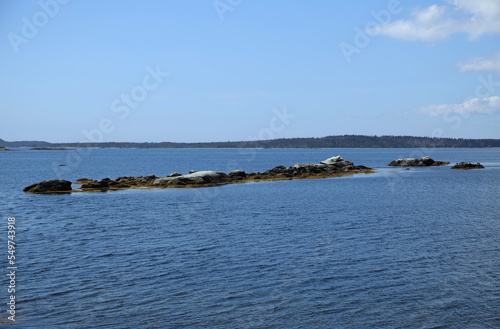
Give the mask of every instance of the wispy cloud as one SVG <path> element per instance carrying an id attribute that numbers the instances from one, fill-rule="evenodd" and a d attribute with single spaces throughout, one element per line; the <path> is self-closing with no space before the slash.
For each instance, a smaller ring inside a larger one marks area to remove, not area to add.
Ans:
<path id="1" fill-rule="evenodd" d="M 498 52 L 488 57 L 476 57 L 470 58 L 464 61 L 458 62 L 457 65 L 461 72 L 478 71 L 486 71 L 495 72 L 500 74 L 500 52 Z"/>
<path id="2" fill-rule="evenodd" d="M 493 34 L 500 33 L 500 0 L 450 0 L 448 6 L 432 5 L 423 9 L 418 8 L 413 10 L 411 14 L 411 18 L 406 20 L 399 20 L 383 25 L 372 28 L 368 32 L 375 35 L 386 35 L 398 39 L 414 41 L 434 42 L 445 39 L 455 33 L 465 33 L 469 35 L 469 39 L 474 40 L 485 34 Z"/>
<path id="3" fill-rule="evenodd" d="M 450 113 L 465 114 L 470 114 L 474 113 L 483 114 L 493 114 L 500 111 L 500 97 L 496 96 L 494 96 L 487 98 L 474 98 L 459 104 L 451 104 L 431 105 L 422 107 L 416 111 L 418 112 L 428 114 L 432 116 L 436 116 Z"/>

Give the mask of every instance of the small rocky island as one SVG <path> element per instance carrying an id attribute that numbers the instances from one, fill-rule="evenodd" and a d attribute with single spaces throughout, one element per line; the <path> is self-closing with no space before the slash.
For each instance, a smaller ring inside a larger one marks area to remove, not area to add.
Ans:
<path id="1" fill-rule="evenodd" d="M 415 167 L 436 166 L 442 166 L 450 164 L 450 162 L 438 161 L 433 160 L 433 159 L 428 156 L 424 156 L 419 159 L 415 158 L 397 159 L 392 161 L 387 165 L 390 166 L 411 167 Z"/>
<path id="2" fill-rule="evenodd" d="M 192 171 L 188 174 L 182 175 L 176 171 L 168 176 L 160 177 L 153 175 L 133 177 L 129 176 L 119 177 L 113 180 L 106 178 L 99 181 L 85 178 L 78 179 L 74 184 L 80 186 L 72 190 L 71 181 L 61 180 L 51 180 L 32 184 L 22 190 L 28 193 L 59 193 L 105 191 L 138 188 L 191 188 L 215 186 L 236 183 L 241 183 L 263 181 L 273 181 L 297 179 L 315 179 L 365 173 L 373 173 L 374 169 L 363 166 L 355 166 L 351 161 L 345 161 L 340 155 L 317 163 L 297 164 L 288 167 L 280 166 L 261 172 L 247 172 L 240 170 L 234 170 L 227 173 L 216 171 Z"/>
<path id="3" fill-rule="evenodd" d="M 0 151 L 11 151 L 11 150 L 5 147 L 0 146 Z"/>
<path id="4" fill-rule="evenodd" d="M 484 166 L 479 163 L 461 162 L 460 163 L 456 163 L 451 169 L 463 170 L 478 169 L 484 169 Z"/>

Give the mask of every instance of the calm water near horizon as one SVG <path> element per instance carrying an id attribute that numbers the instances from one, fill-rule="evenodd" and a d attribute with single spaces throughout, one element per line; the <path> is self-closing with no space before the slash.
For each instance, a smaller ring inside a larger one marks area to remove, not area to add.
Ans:
<path id="1" fill-rule="evenodd" d="M 2 320 L 7 313 L 7 217 L 16 217 L 16 323 L 12 328 L 453 328 L 500 328 L 500 149 L 299 149 L 245 150 L 223 149 L 95 149 L 81 157 L 74 151 L 40 151 L 20 149 L 14 152 L 0 152 L 0 209 L 3 231 L 0 235 L 4 256 L 0 295 L 4 308 Z M 263 171 L 278 166 L 321 161 L 337 154 L 352 162 L 378 169 L 377 173 L 325 179 L 251 183 L 196 189 L 127 190 L 101 193 L 77 193 L 61 195 L 34 195 L 21 192 L 25 186 L 47 179 L 111 178 L 154 174 L 161 177 L 175 171 L 186 173 L 190 170 L 230 170 Z M 481 162 L 486 168 L 481 170 L 449 170 L 450 166 L 405 169 L 386 167 L 392 159 L 419 156 L 426 154 L 437 160 Z"/>

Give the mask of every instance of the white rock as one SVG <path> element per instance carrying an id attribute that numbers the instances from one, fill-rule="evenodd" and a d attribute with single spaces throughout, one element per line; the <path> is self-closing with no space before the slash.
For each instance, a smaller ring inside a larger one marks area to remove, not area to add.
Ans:
<path id="1" fill-rule="evenodd" d="M 339 156 L 332 157 L 328 159 L 324 160 L 319 163 L 329 165 L 334 165 L 336 164 L 345 162 L 343 158 L 339 155 Z"/>

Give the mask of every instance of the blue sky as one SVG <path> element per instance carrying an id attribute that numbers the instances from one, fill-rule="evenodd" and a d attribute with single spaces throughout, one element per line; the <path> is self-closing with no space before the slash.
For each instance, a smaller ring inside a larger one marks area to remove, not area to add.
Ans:
<path id="1" fill-rule="evenodd" d="M 7 140 L 44 140 L 54 142 L 117 141 L 233 141 L 265 138 L 310 137 L 344 134 L 436 136 L 472 138 L 500 138 L 500 2 L 496 0 L 412 1 L 383 0 L 357 1 L 238 0 L 159 1 L 87 1 L 55 0 L 27 1 L 1 0 L 0 5 L 0 61 L 1 109 L 0 138 Z"/>

